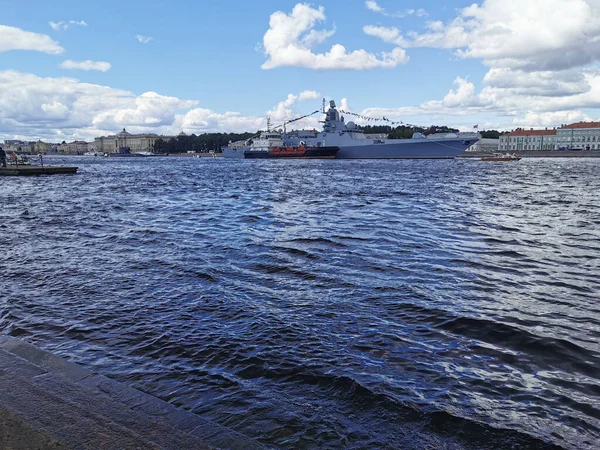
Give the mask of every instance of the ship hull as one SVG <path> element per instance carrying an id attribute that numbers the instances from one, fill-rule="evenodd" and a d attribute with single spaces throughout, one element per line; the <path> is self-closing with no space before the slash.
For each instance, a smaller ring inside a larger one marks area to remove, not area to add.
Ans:
<path id="1" fill-rule="evenodd" d="M 244 153 L 244 158 L 247 159 L 266 159 L 270 158 L 269 153 L 266 151 L 258 151 L 246 150 Z"/>
<path id="2" fill-rule="evenodd" d="M 452 159 L 464 152 L 467 148 L 475 142 L 473 139 L 467 140 L 452 138 L 453 139 L 435 140 L 430 140 L 426 139 L 414 141 L 412 140 L 400 140 L 396 143 L 377 144 L 357 145 L 347 146 L 339 145 L 340 149 L 337 154 L 337 159 Z"/>
<path id="3" fill-rule="evenodd" d="M 257 150 L 253 150 L 246 148 L 223 148 L 223 156 L 227 158 L 244 159 L 334 159 L 339 151 L 339 147 L 335 146 L 324 146 L 322 147 L 308 147 L 303 151 L 282 149 L 282 151 L 272 150 L 273 151 Z"/>
<path id="4" fill-rule="evenodd" d="M 249 149 L 245 148 L 224 148 L 222 149 L 223 157 L 227 158 L 238 159 L 244 159 L 244 153 Z"/>
<path id="5" fill-rule="evenodd" d="M 268 152 L 268 158 L 277 159 L 292 159 L 296 158 L 305 159 L 335 159 L 340 147 L 334 146 L 308 147 L 300 147 L 274 148 Z"/>

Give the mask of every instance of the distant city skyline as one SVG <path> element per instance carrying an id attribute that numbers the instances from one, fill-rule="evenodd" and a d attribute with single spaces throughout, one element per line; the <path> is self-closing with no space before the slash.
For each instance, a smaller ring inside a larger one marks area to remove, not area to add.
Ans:
<path id="1" fill-rule="evenodd" d="M 129 132 L 163 134 L 254 131 L 265 127 L 267 115 L 275 125 L 321 108 L 321 99 L 335 100 L 341 109 L 361 115 L 420 125 L 446 125 L 468 131 L 478 124 L 478 130 L 557 127 L 565 123 L 599 120 L 600 86 L 600 45 L 600 4 L 591 0 L 488 0 L 474 3 L 466 0 L 432 1 L 350 0 L 342 4 L 333 2 L 263 1 L 252 5 L 236 0 L 217 2 L 174 1 L 168 8 L 156 0 L 94 3 L 0 0 L 0 140 L 91 141 L 98 136 L 116 134 L 125 127 Z M 295 123 L 295 127 L 320 128 L 316 115 Z M 356 119 L 359 124 L 387 124 Z"/>

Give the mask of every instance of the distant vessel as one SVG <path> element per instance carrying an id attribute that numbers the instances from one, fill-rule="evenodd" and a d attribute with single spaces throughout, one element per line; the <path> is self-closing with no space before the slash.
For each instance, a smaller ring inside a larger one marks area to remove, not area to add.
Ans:
<path id="1" fill-rule="evenodd" d="M 145 157 L 150 156 L 144 152 L 134 153 L 131 152 L 130 147 L 120 147 L 118 152 L 111 153 L 105 152 L 103 156 L 106 157 Z"/>
<path id="2" fill-rule="evenodd" d="M 344 119 L 336 108 L 335 101 L 332 100 L 324 122 L 323 130 L 312 137 L 306 134 L 302 136 L 306 143 L 315 146 L 338 146 L 339 150 L 336 157 L 340 159 L 447 159 L 456 157 L 481 138 L 477 133 L 447 133 L 430 135 L 426 137 L 420 133 L 414 132 L 412 139 L 386 139 L 369 137 L 352 122 L 345 123 Z M 300 138 L 299 132 L 292 132 L 284 135 L 284 142 L 288 145 L 298 145 Z"/>
<path id="3" fill-rule="evenodd" d="M 268 158 L 268 152 L 272 149 L 285 146 L 280 132 L 270 130 L 270 120 L 267 121 L 267 131 L 261 132 L 258 138 L 250 138 L 241 145 L 233 145 L 223 148 L 223 156 L 229 158 L 234 158 L 241 159 L 246 158 L 246 152 L 253 154 L 252 158 L 258 158 L 263 157 Z"/>
<path id="4" fill-rule="evenodd" d="M 517 161 L 521 159 L 516 153 L 511 154 L 507 153 L 503 153 L 505 154 L 496 154 L 492 156 L 486 156 L 479 159 L 482 161 L 493 161 L 502 162 L 513 161 Z"/>

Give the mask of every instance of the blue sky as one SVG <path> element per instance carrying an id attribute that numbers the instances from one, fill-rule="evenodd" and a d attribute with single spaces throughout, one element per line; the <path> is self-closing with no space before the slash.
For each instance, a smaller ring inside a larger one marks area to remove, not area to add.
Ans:
<path id="1" fill-rule="evenodd" d="M 75 1 L 0 0 L 0 139 L 26 138 L 51 140 L 88 139 L 122 129 L 163 134 L 222 131 L 253 131 L 264 126 L 266 115 L 275 123 L 314 111 L 324 98 L 336 100 L 343 108 L 370 117 L 385 117 L 421 125 L 444 124 L 468 130 L 476 123 L 481 128 L 550 127 L 581 120 L 596 120 L 600 93 L 599 55 L 600 15 L 596 0 L 544 0 L 426 1 L 356 0 L 307 3 L 295 1 L 174 1 L 167 5 L 160 0 L 87 2 Z M 299 124 L 318 128 L 316 116 Z"/>

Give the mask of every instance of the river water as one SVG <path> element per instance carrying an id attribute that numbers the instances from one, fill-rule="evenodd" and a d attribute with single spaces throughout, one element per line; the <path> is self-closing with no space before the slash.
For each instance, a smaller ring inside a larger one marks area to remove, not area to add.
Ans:
<path id="1" fill-rule="evenodd" d="M 371 449 L 554 448 L 593 449 L 600 439 L 600 159 L 526 159 L 505 164 L 475 161 L 226 160 L 222 159 L 49 157 L 45 163 L 78 165 L 78 175 L 29 178 L 0 178 L 0 333 L 15 336 L 252 437 L 272 448 Z"/>

